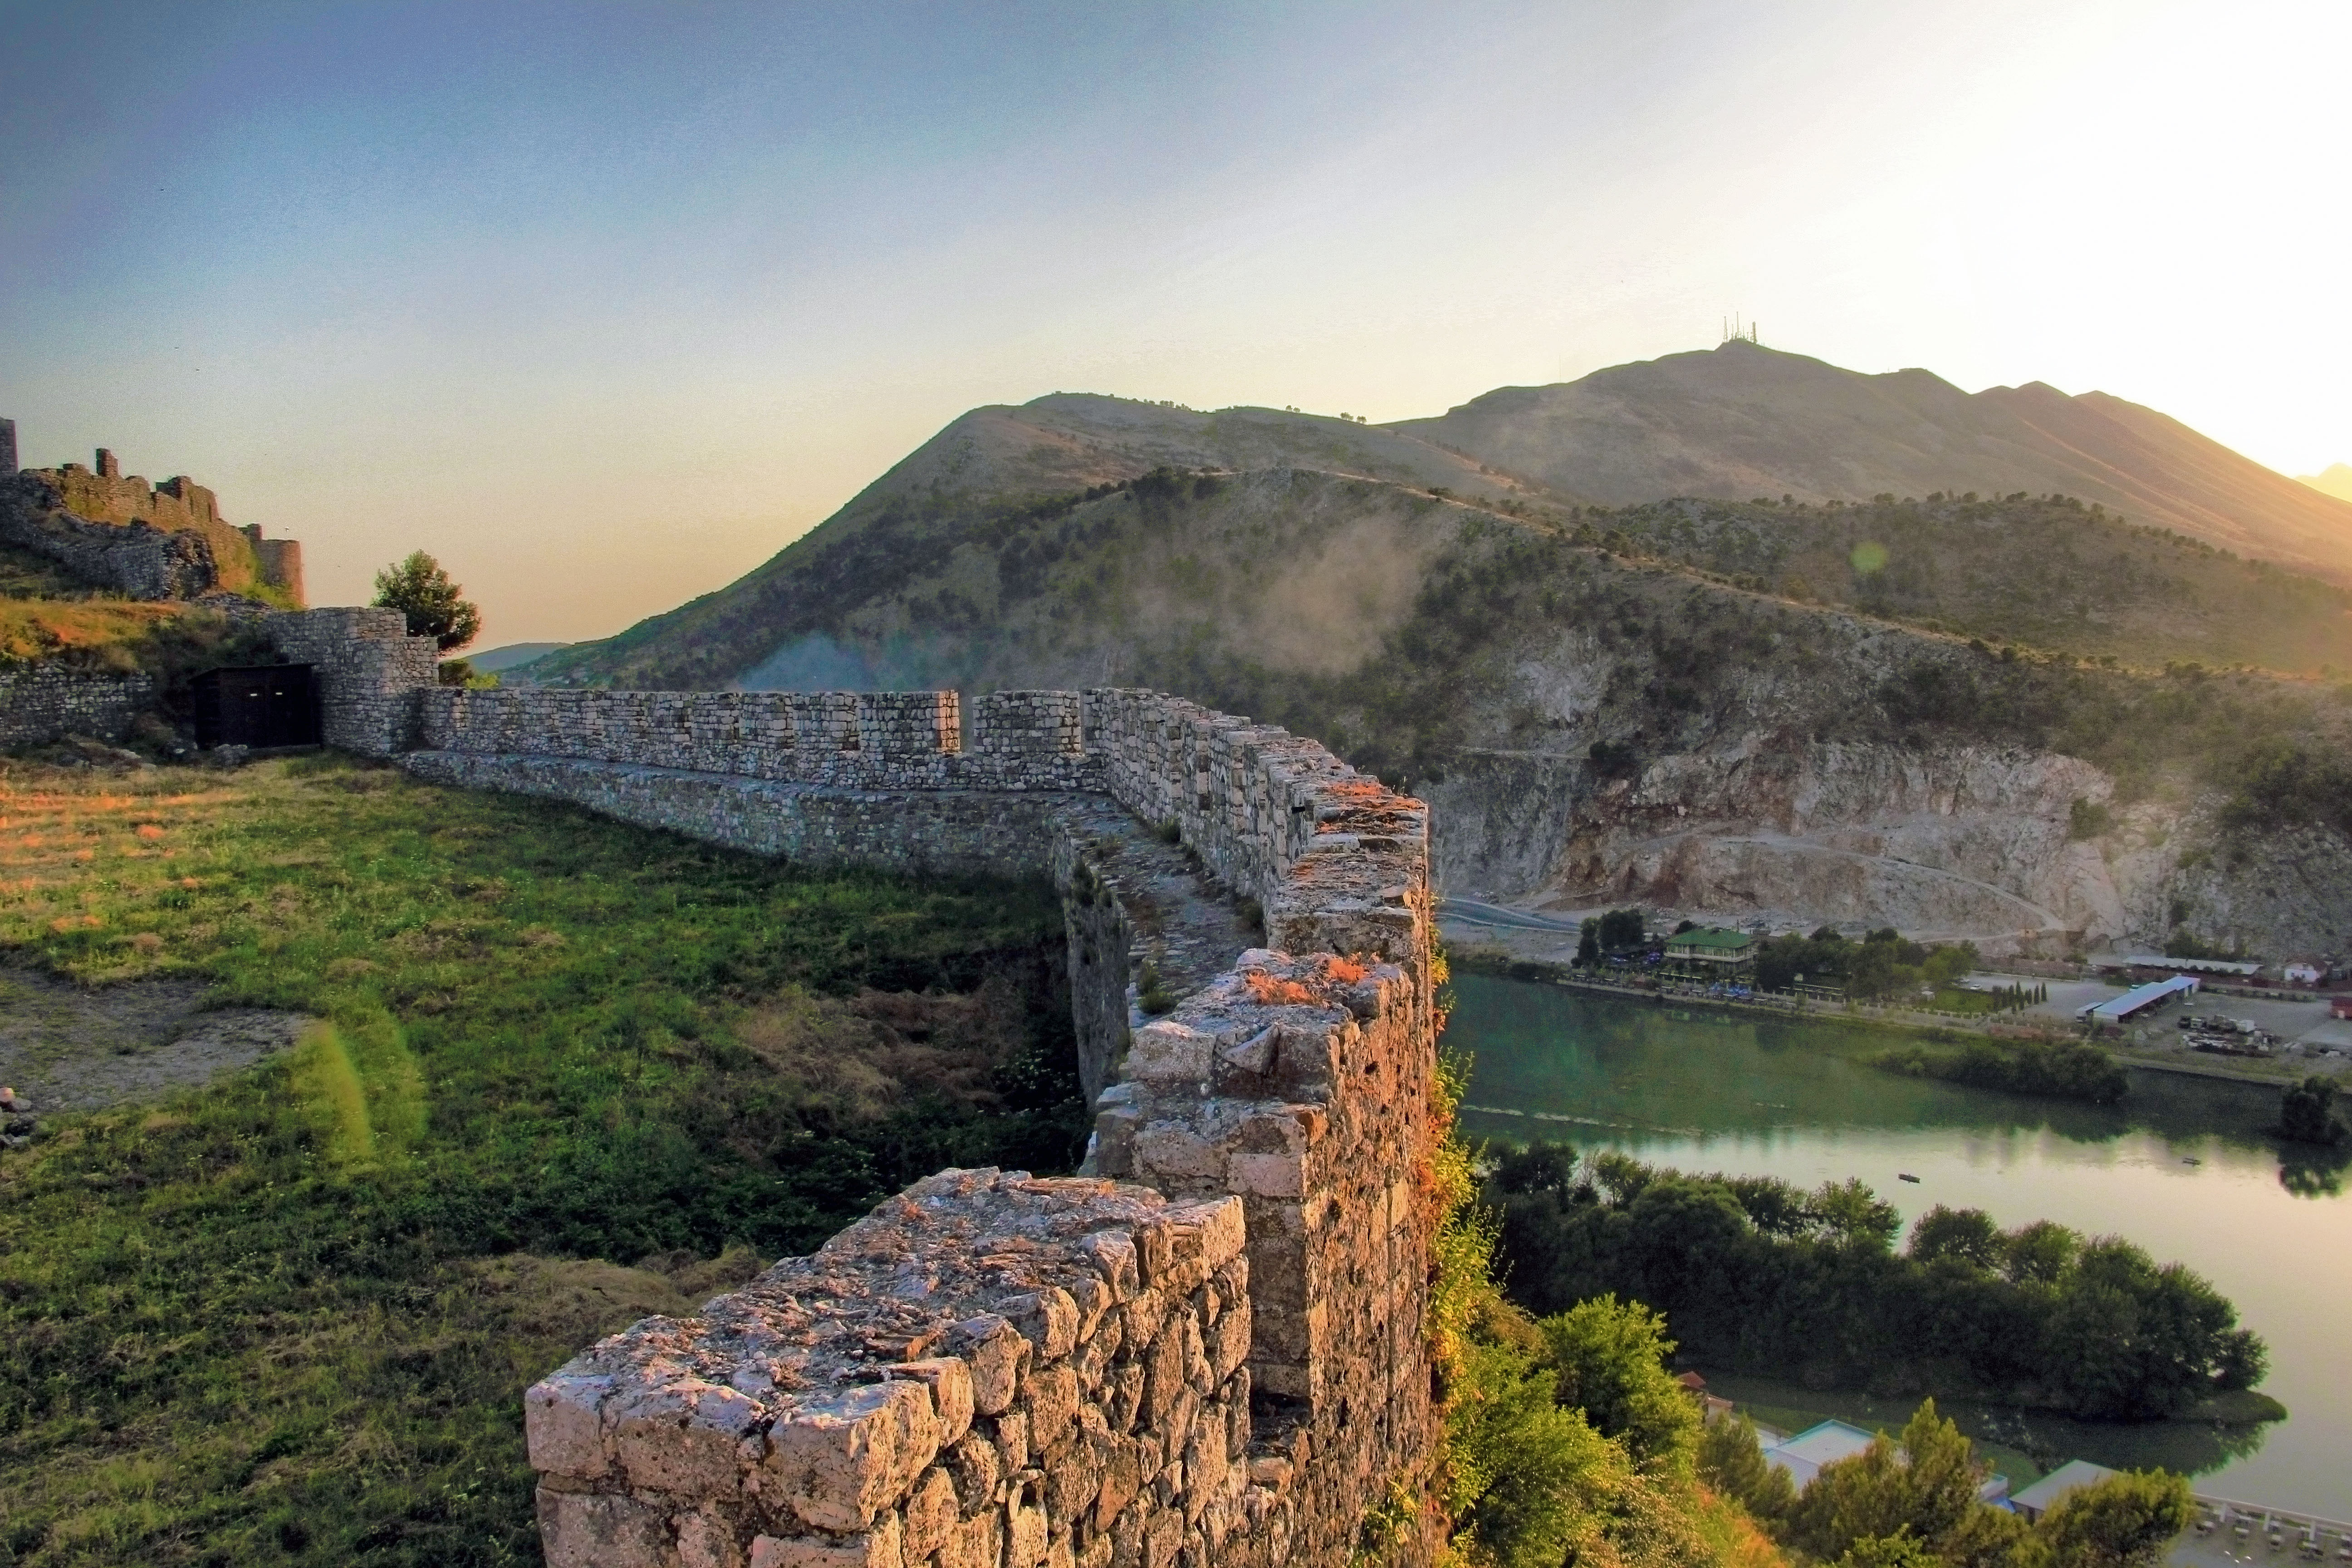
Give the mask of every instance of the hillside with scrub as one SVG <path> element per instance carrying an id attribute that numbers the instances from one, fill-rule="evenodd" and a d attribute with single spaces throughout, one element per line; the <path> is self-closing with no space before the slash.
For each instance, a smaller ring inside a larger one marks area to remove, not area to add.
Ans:
<path id="1" fill-rule="evenodd" d="M 1673 501 L 1616 509 L 1556 501 L 1489 473 L 1433 484 L 1295 462 L 1258 468 L 1161 467 L 1038 498 L 948 489 L 942 454 L 925 448 L 926 489 L 885 483 L 743 582 L 605 643 L 581 645 L 529 667 L 543 684 L 869 688 L 1155 686 L 1309 734 L 1436 805 L 1440 873 L 1451 889 L 1574 909 L 1637 900 L 1712 917 L 1839 923 L 2056 954 L 2107 942 L 2189 940 L 2262 952 L 2338 952 L 2352 944 L 2352 777 L 2336 760 L 2352 722 L 2352 606 L 2340 588 L 2057 496 L 1887 498 L 1854 504 Z"/>

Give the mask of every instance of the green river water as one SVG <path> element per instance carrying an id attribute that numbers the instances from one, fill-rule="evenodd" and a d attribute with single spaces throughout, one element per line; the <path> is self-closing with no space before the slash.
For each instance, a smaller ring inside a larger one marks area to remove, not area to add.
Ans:
<path id="1" fill-rule="evenodd" d="M 1462 1121 L 1473 1138 L 1561 1141 L 1696 1171 L 1772 1174 L 1806 1186 L 1857 1175 L 1911 1219 L 1937 1203 L 1986 1209 L 2005 1227 L 2048 1217 L 2089 1234 L 2118 1234 L 2206 1276 L 2270 1343 L 2273 1367 L 2263 1389 L 2289 1407 L 2288 1421 L 2244 1428 L 2181 1422 L 2112 1426 L 1973 1406 L 1962 1415 L 1975 1435 L 2047 1459 L 2080 1457 L 2113 1466 L 2162 1464 L 2196 1474 L 2199 1490 L 2268 1506 L 2352 1519 L 2352 1198 L 2344 1172 L 2283 1161 L 2280 1146 L 2261 1131 L 2276 1115 L 2276 1089 L 2136 1070 L 2126 1100 L 2108 1109 L 2023 1098 L 1888 1074 L 1864 1064 L 1863 1055 L 1908 1037 L 1585 995 L 1546 984 L 1462 975 L 1446 1046 L 1475 1058 Z M 1890 1424 L 1907 1409 L 1732 1379 L 1734 1396 Z"/>

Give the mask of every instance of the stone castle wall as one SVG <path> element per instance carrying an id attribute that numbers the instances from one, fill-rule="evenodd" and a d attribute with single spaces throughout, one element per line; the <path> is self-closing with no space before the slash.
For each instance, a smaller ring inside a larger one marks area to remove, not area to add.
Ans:
<path id="1" fill-rule="evenodd" d="M 265 624 L 271 639 L 289 662 L 315 666 L 319 685 L 324 743 L 367 756 L 390 756 L 415 744 L 421 699 L 436 688 L 439 658 L 433 639 L 408 636 L 403 613 L 393 609 L 333 607 L 271 615 Z"/>
<path id="2" fill-rule="evenodd" d="M 743 1564 L 759 1568 L 1175 1568 L 1178 1563 L 1276 1564 L 1292 1559 L 1287 1505 L 1298 1467 L 1283 1454 L 1253 1450 L 1248 1367 L 1253 1300 L 1240 1204 L 1231 1197 L 1183 1204 L 1133 1184 L 986 1171 L 947 1171 L 918 1184 L 806 1258 L 787 1259 L 688 1321 L 652 1319 L 604 1342 L 530 1391 L 526 1425 L 550 1565 Z"/>
<path id="3" fill-rule="evenodd" d="M 82 582 L 140 600 L 193 599 L 215 587 L 218 574 L 211 545 L 200 533 L 160 529 L 148 522 L 118 523 L 85 521 L 66 510 L 61 492 L 38 470 L 0 477 L 0 541 L 53 560 Z"/>
<path id="4" fill-rule="evenodd" d="M 1426 1498 L 1437 1443 L 1423 1323 L 1434 1221 L 1426 1189 L 1433 1047 L 1427 813 L 1300 738 L 1152 692 L 1000 692 L 966 705 L 953 693 L 671 693 L 443 690 L 389 611 L 277 617 L 281 647 L 326 673 L 331 742 L 385 756 L 426 779 L 567 799 L 622 818 L 812 864 L 1051 877 L 1064 899 L 1081 1068 L 1097 1118 L 1086 1173 L 1056 1182 L 1006 1172 L 947 1172 L 918 1184 L 829 1243 L 682 1321 L 650 1320 L 591 1349 L 531 1390 L 527 1409 L 549 1563 L 635 1568 L 1339 1568 L 1356 1555 L 1366 1512 L 1395 1495 Z M 1437 1521 L 1428 1513 L 1383 1553 L 1405 1565 L 1432 1560 Z M 1161 1017 L 1141 1012 L 1138 972 L 1148 955 L 1180 1001 Z"/>
<path id="5" fill-rule="evenodd" d="M 259 524 L 248 524 L 240 529 L 255 555 L 261 583 L 283 589 L 297 605 L 307 603 L 300 542 L 295 540 L 265 538 Z"/>
<path id="6" fill-rule="evenodd" d="M 1076 693 L 993 693 L 973 704 L 970 748 L 966 747 L 959 693 L 694 692 L 541 689 L 475 691 L 453 689 L 426 692 L 419 701 L 424 747 L 441 752 L 567 758 L 850 788 L 1102 791 L 1102 765 L 1077 750 L 1076 727 L 1053 722 L 1056 710 L 1075 707 Z"/>
<path id="7" fill-rule="evenodd" d="M 144 674 L 116 675 L 68 669 L 48 662 L 0 670 L 0 751 L 41 744 L 72 734 L 119 742 L 126 734 L 134 717 L 154 699 L 153 682 Z"/>

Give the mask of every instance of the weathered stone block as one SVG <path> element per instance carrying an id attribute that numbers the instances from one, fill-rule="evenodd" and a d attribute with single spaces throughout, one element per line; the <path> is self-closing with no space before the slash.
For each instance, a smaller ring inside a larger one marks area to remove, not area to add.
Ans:
<path id="1" fill-rule="evenodd" d="M 1027 1296 L 1009 1298 L 1002 1306 L 1002 1313 L 1031 1344 L 1038 1361 L 1055 1361 L 1068 1355 L 1076 1345 L 1081 1320 L 1079 1310 L 1070 1292 L 1058 1287 L 1052 1287 Z"/>
<path id="2" fill-rule="evenodd" d="M 612 1466 L 605 1446 L 601 1405 L 614 1386 L 610 1376 L 568 1376 L 558 1373 L 527 1389 L 524 1403 L 528 1461 L 537 1472 L 589 1479 L 605 1475 Z"/>
<path id="3" fill-rule="evenodd" d="M 618 1393 L 610 1398 L 606 1412 L 613 1423 L 614 1452 L 633 1489 L 675 1492 L 698 1497 L 728 1497 L 738 1491 L 744 1465 L 743 1441 L 756 1432 L 761 1414 L 758 1405 L 736 1390 L 689 1377 Z"/>
<path id="4" fill-rule="evenodd" d="M 543 1486 L 537 1492 L 537 1511 L 547 1568 L 664 1568 L 673 1543 L 664 1510 L 625 1496 L 553 1491 Z"/>
<path id="5" fill-rule="evenodd" d="M 1056 1365 L 1035 1372 L 1028 1378 L 1025 1394 L 1031 1438 L 1040 1451 L 1051 1450 L 1061 1439 L 1078 1413 L 1080 1396 L 1076 1373 L 1068 1365 Z"/>
<path id="6" fill-rule="evenodd" d="M 914 1561 L 905 1552 L 901 1522 L 896 1513 L 878 1517 L 871 1529 L 849 1536 L 793 1537 L 756 1536 L 752 1542 L 749 1568 L 907 1568 Z"/>
<path id="7" fill-rule="evenodd" d="M 960 1357 L 945 1357 L 899 1363 L 893 1370 L 894 1374 L 911 1377 L 928 1387 L 939 1423 L 939 1441 L 941 1447 L 954 1443 L 970 1428 L 976 1406 L 971 1369 Z"/>
<path id="8" fill-rule="evenodd" d="M 809 1401 L 776 1421 L 769 1433 L 763 1492 L 782 1501 L 809 1524 L 832 1531 L 862 1531 L 929 1466 L 939 1448 L 939 1424 L 927 1390 L 914 1383 L 892 1382 L 844 1391 Z"/>
<path id="9" fill-rule="evenodd" d="M 1030 1342 L 1003 1317 L 989 1313 L 955 1324 L 949 1340 L 970 1370 L 973 1407 L 979 1414 L 994 1415 L 1010 1407 L 1020 1390 L 1023 1376 L 1033 1352 Z"/>
<path id="10" fill-rule="evenodd" d="M 1131 1297 L 1139 1286 L 1136 1247 L 1132 1236 L 1121 1231 L 1098 1232 L 1083 1239 L 1079 1247 L 1090 1258 L 1110 1294 L 1111 1305 Z"/>
<path id="11" fill-rule="evenodd" d="M 927 1470 L 911 1490 L 903 1510 L 903 1537 L 906 1554 L 910 1562 L 919 1562 L 945 1544 L 949 1532 L 960 1520 L 961 1512 L 955 1484 L 946 1469 L 936 1466 Z"/>
<path id="12" fill-rule="evenodd" d="M 1213 1035 L 1163 1018 L 1134 1031 L 1127 1062 L 1129 1076 L 1149 1085 L 1199 1083 L 1209 1078 L 1215 1044 Z"/>

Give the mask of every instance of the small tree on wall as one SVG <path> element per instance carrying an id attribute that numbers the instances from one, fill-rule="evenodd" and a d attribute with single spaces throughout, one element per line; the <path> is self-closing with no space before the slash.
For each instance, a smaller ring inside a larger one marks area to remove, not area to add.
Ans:
<path id="1" fill-rule="evenodd" d="M 379 571 L 374 577 L 374 606 L 398 609 L 405 616 L 409 635 L 432 637 L 442 653 L 470 644 L 479 629 L 478 606 L 462 597 L 462 591 L 436 559 L 420 549 L 397 563 Z"/>

